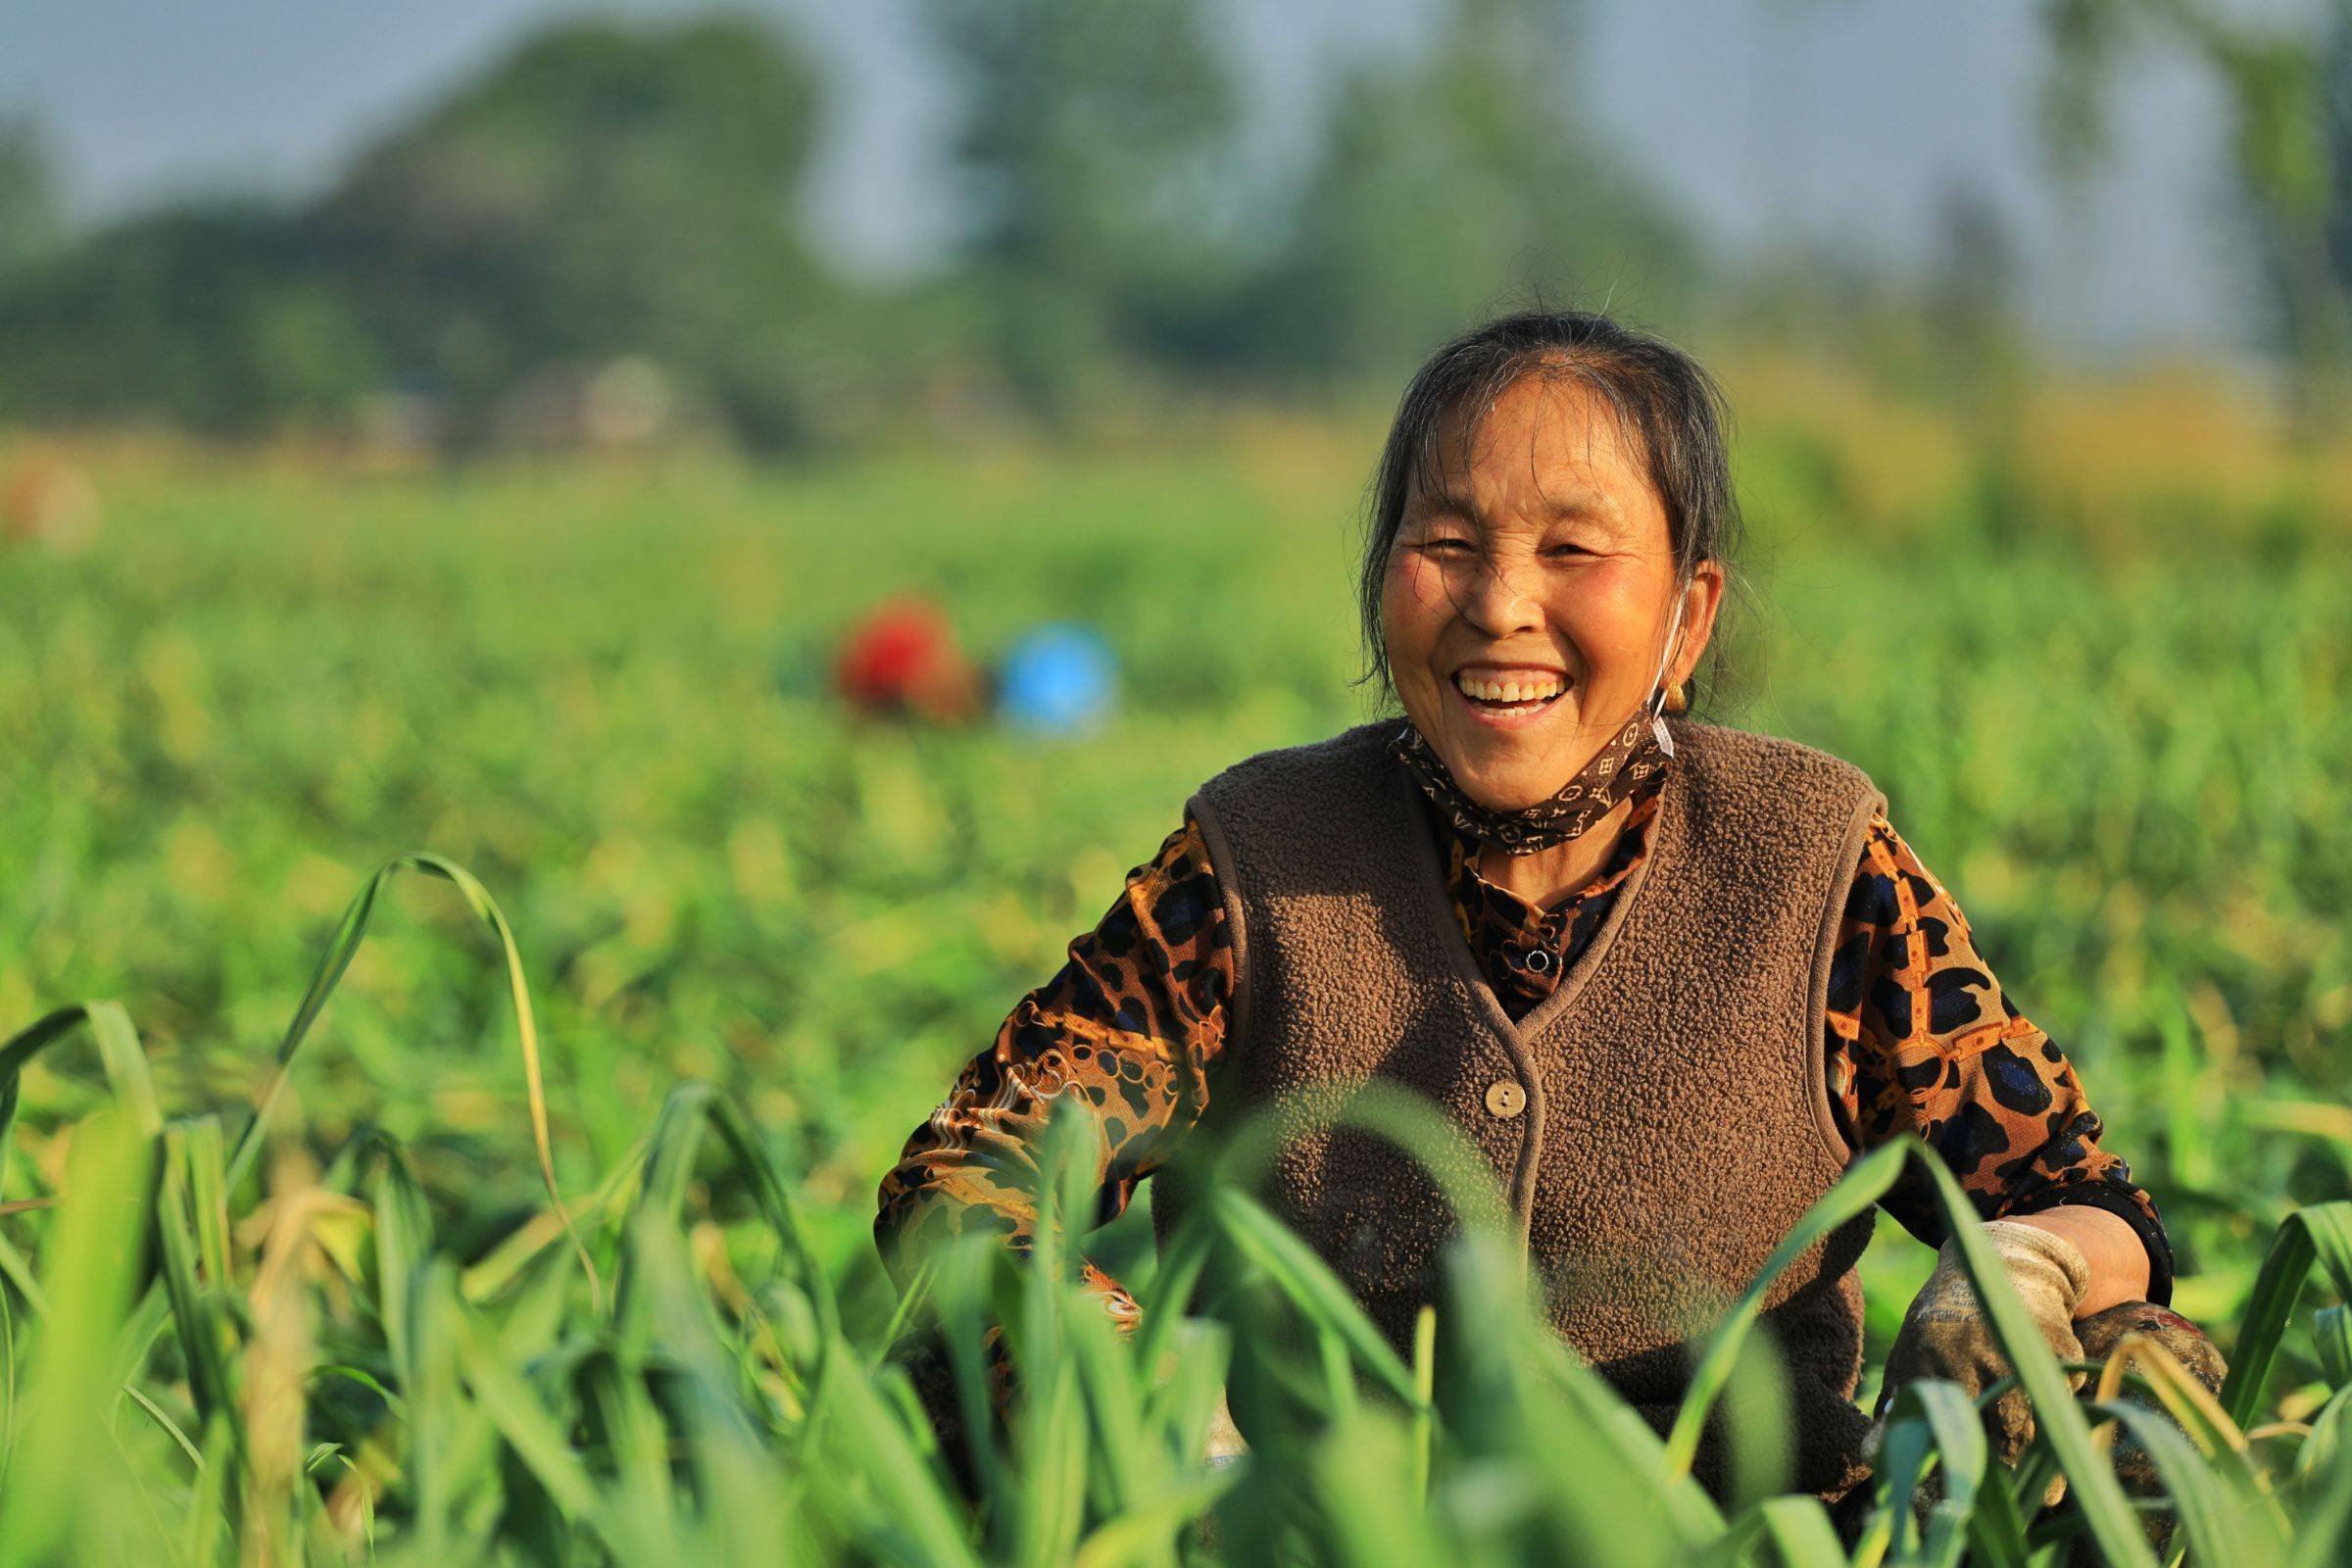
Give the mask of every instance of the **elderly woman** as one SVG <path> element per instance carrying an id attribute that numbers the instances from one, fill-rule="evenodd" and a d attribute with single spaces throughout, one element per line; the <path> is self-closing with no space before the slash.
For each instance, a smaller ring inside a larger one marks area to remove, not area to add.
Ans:
<path id="1" fill-rule="evenodd" d="M 1810 747 L 1690 719 L 1687 695 L 1715 629 L 1738 523 L 1720 391 L 1679 350 L 1593 314 L 1542 311 L 1490 321 L 1438 351 L 1406 390 L 1380 462 L 1359 584 L 1368 662 L 1403 711 L 1320 742 L 1248 758 L 1212 779 L 1052 981 L 1022 999 L 882 1181 L 877 1235 L 897 1271 L 923 1238 L 979 1229 L 1027 1245 L 1033 1147 L 1057 1097 L 1097 1107 L 1104 1215 L 1115 1214 L 1192 1131 L 1229 1124 L 1285 1093 L 1383 1078 L 1423 1094 L 1465 1133 L 1508 1200 L 1559 1332 L 1653 1422 L 1670 1422 L 1690 1367 L 1690 1301 L 1728 1301 L 1858 1153 L 1906 1131 L 1924 1136 L 1955 1173 L 2053 1350 L 2082 1356 L 2088 1325 L 2162 1327 L 2210 1372 L 2210 1345 L 2168 1311 L 2174 1262 L 2157 1207 L 2113 1151 L 2068 1058 L 2002 992 L 1952 897 L 1895 831 L 1882 791 L 1856 766 Z M 1433 1285 L 1447 1211 L 1418 1167 L 1359 1136 L 1299 1136 L 1276 1160 L 1269 1197 L 1399 1345 Z M 1772 1288 L 1766 1314 L 1791 1369 L 1797 1487 L 1834 1500 L 1866 1473 L 1857 1260 L 1872 1229 L 1867 1213 L 1834 1233 Z M 1886 1383 L 1935 1374 L 1980 1390 L 2006 1372 L 1925 1181 L 1907 1176 L 1882 1205 L 1941 1254 L 1892 1348 Z M 1989 1415 L 2009 1455 L 2031 1431 L 2021 1394 Z M 1137 1308 L 1115 1280 L 1089 1271 L 1108 1312 L 1130 1326 Z M 1723 1455 L 1710 1438 L 1698 1473 L 1720 1491 Z M 1162 1232 L 1181 1193 L 1154 1201 Z"/>

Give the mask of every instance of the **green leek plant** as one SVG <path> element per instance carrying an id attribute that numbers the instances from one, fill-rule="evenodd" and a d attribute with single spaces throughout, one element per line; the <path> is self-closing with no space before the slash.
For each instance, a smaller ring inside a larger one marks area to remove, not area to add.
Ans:
<path id="1" fill-rule="evenodd" d="M 1060 1108 L 1038 1168 L 1038 1238 L 1023 1259 L 983 1239 L 940 1250 L 895 1314 L 850 1311 L 846 1271 L 813 1241 L 804 1195 L 758 1125 L 709 1084 L 677 1085 L 626 1160 L 564 1198 L 519 947 L 487 891 L 451 862 L 416 855 L 392 862 L 355 901 L 282 1039 L 268 1086 L 233 1138 L 214 1111 L 173 1114 L 125 1009 L 105 1002 L 51 1012 L 0 1044 L 0 1145 L 16 1134 L 24 1073 L 74 1040 L 96 1045 L 107 1102 L 42 1132 L 63 1172 L 0 1236 L 0 1561 L 619 1562 L 769 1559 L 816 1563 L 1167 1565 L 1193 1562 L 2034 1565 L 2082 1548 L 2113 1564 L 2154 1564 L 2146 1517 L 2174 1520 L 2172 1554 L 2195 1563 L 2331 1564 L 2352 1548 L 2352 1202 L 2310 1205 L 2286 1217 L 2233 1324 L 2231 1382 L 2216 1401 L 2150 1347 L 2127 1344 L 2109 1366 L 2067 1368 L 2049 1354 L 1977 1233 L 1969 1200 L 1926 1146 L 1906 1139 L 1860 1158 L 1698 1345 L 1689 1398 L 1668 1431 L 1655 1431 L 1547 1327 L 1497 1193 L 1474 1183 L 1444 1188 L 1459 1221 L 1439 1302 L 1401 1348 L 1373 1327 L 1332 1270 L 1254 1196 L 1275 1137 L 1263 1120 L 1202 1154 L 1195 1202 L 1143 1290 L 1143 1326 L 1124 1338 L 1078 1284 L 1096 1131 L 1075 1104 Z M 2036 1416 L 2037 1438 L 2015 1469 L 1990 1462 L 1975 1409 L 1951 1385 L 1916 1384 L 1896 1396 L 1858 1539 L 1842 1542 L 1820 1501 L 1745 1482 L 1720 1502 L 1690 1477 L 1700 1430 L 1720 1405 L 1743 1478 L 1770 1477 L 1785 1449 L 1774 1347 L 1755 1330 L 1770 1278 L 1821 1234 L 1878 1200 L 1908 1163 L 1925 1168 Z M 267 1113 L 302 1065 L 389 875 L 410 868 L 449 881 L 496 943 L 517 1029 L 544 1206 L 461 1249 L 400 1137 L 368 1124 L 315 1160 L 303 1128 Z M 1412 1097 L 1372 1085 L 1331 1115 L 1441 1172 L 1461 1136 Z M 916 1332 L 938 1336 L 970 1443 L 967 1488 L 892 1347 Z M 1254 1379 L 1250 1453 L 1222 1468 L 1200 1458 L 1208 1420 L 1227 1377 Z M 2109 1455 L 2124 1441 L 2149 1455 L 2162 1494 L 2128 1497 Z M 2282 1363 L 2315 1374 L 2292 1420 L 2265 1403 Z M 992 1362 L 1011 1375 L 1000 1421 Z M 2041 1507 L 2046 1481 L 2064 1475 L 2065 1500 Z M 2331 1301 L 2297 1312 L 2315 1278 Z"/>

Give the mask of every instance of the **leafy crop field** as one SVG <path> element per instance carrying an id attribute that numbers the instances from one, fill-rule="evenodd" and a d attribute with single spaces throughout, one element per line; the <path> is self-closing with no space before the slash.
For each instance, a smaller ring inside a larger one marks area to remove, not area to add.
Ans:
<path id="1" fill-rule="evenodd" d="M 402 475 L 109 449 L 88 459 L 107 523 L 86 552 L 0 554 L 0 1560 L 1055 1561 L 1846 1561 L 1815 1506 L 1771 1495 L 1768 1442 L 1731 1510 L 1519 1312 L 1505 1262 L 1466 1248 L 1454 1387 L 1386 1353 L 1237 1190 L 1155 1274 L 1141 1209 L 1083 1244 L 1147 1292 L 1145 1341 L 1123 1347 L 1055 1289 L 1065 1237 L 1017 1278 L 947 1258 L 932 1293 L 971 1380 L 983 1317 L 1003 1318 L 1027 1401 L 963 1504 L 884 1350 L 910 1319 L 869 1251 L 873 1184 L 960 1064 L 1175 824 L 1185 794 L 1227 760 L 1357 721 L 1348 562 L 1377 427 L 1264 424 L 1124 452 L 924 454 L 770 475 L 707 463 Z M 2072 1053 L 2117 1148 L 2163 1203 L 2184 1269 L 2175 1304 L 2211 1330 L 2236 1373 L 2218 1408 L 2154 1367 L 2118 1367 L 2072 1402 L 2045 1352 L 2020 1356 L 2045 1434 L 2025 1475 L 2001 1472 L 1932 1391 L 1915 1401 L 1860 1560 L 2028 1561 L 2086 1533 L 2112 1560 L 2155 1560 L 2098 1453 L 2120 1423 L 2153 1450 L 2192 1561 L 2336 1562 L 2352 1545 L 2351 1210 L 2352 906 L 2352 467 L 2260 463 L 2152 404 L 2052 411 L 2039 443 L 1996 470 L 1918 410 L 1838 416 L 1816 388 L 1768 384 L 1742 452 L 1754 607 L 1734 637 L 1742 678 L 1713 715 L 1824 745 L 1871 770 L 1905 835 L 1959 898 L 2011 996 Z M 1095 623 L 1124 663 L 1119 715 L 1076 740 L 858 722 L 824 693 L 826 639 L 863 607 L 906 588 L 937 596 L 981 657 L 1049 618 Z M 1298 1422 L 1232 1468 L 1195 1461 L 1232 1339 L 1271 1313 L 1308 1323 Z M 1931 1256 L 1889 1223 L 1868 1260 L 1875 1363 Z M 1732 1321 L 1713 1367 L 1739 1431 L 1766 1431 L 1773 1384 Z M 1222 1323 L 1164 1310 L 1197 1266 L 1232 1286 Z M 1916 1468 L 1932 1466 L 1944 1501 L 1912 1524 Z M 1892 1170 L 1878 1160 L 1830 1202 L 1867 1202 Z M 2035 1508 L 2053 1469 L 2070 1499 Z"/>

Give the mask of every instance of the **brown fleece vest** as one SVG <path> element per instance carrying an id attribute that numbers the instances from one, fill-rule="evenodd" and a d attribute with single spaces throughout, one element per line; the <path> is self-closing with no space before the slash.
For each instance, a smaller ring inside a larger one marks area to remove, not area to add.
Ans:
<path id="1" fill-rule="evenodd" d="M 1674 1417 L 1697 1340 L 1849 1160 L 1828 1103 L 1821 1046 L 1831 947 L 1870 814 L 1886 801 L 1858 767 L 1807 746 L 1717 726 L 1670 720 L 1675 747 L 1644 859 L 1619 888 L 1605 922 L 1552 995 L 1514 1025 L 1480 973 L 1451 910 L 1434 836 L 1410 778 L 1389 751 L 1394 719 L 1246 760 L 1206 782 L 1193 800 L 1227 904 L 1238 960 L 1227 1046 L 1201 1125 L 1218 1130 L 1269 1104 L 1283 1140 L 1264 1198 L 1331 1265 L 1401 1351 L 1420 1303 L 1432 1298 L 1452 1217 L 1426 1175 L 1394 1147 L 1326 1120 L 1333 1094 L 1376 1076 L 1420 1092 L 1468 1136 L 1484 1162 L 1471 1172 L 1505 1195 L 1560 1334 L 1661 1430 Z M 1861 1294 L 1853 1269 L 1873 1227 L 1867 1212 L 1819 1243 L 1770 1289 L 1765 1314 L 1790 1368 L 1798 1489 L 1834 1496 L 1859 1477 Z M 1154 1223 L 1164 1241 L 1187 1204 L 1181 1172 L 1155 1182 Z M 1713 1491 L 1724 1490 L 1722 1434 L 1710 1429 L 1696 1470 Z"/>

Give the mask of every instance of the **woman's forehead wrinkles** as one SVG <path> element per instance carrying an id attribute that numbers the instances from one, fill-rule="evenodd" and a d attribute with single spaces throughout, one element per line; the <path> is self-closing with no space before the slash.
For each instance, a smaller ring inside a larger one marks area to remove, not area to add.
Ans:
<path id="1" fill-rule="evenodd" d="M 1532 419 L 1520 405 L 1521 441 L 1508 443 L 1493 417 L 1507 392 L 1475 409 L 1457 408 L 1423 438 L 1412 470 L 1412 487 L 1399 521 L 1422 525 L 1438 517 L 1458 517 L 1483 534 L 1494 534 L 1497 524 L 1549 526 L 1569 521 L 1622 535 L 1633 520 L 1623 498 L 1614 492 L 1618 480 L 1638 477 L 1623 471 L 1625 453 L 1621 415 L 1608 402 L 1577 384 L 1538 384 L 1529 388 L 1540 400 Z M 1504 491 L 1523 486 L 1535 501 L 1503 500 Z M 1492 507 L 1510 509 L 1502 517 L 1479 503 L 1483 494 Z M 1506 468 L 1514 470 L 1505 484 L 1495 479 Z"/>

